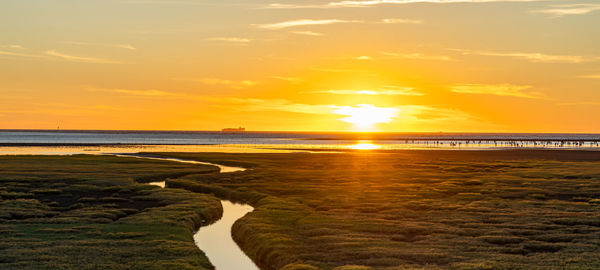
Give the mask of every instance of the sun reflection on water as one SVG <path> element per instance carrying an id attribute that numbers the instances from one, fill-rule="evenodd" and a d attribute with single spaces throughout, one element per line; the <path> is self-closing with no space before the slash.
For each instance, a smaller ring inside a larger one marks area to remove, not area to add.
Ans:
<path id="1" fill-rule="evenodd" d="M 374 150 L 379 149 L 382 147 L 379 145 L 374 144 L 370 141 L 359 141 L 358 143 L 349 146 L 350 149 L 361 150 Z"/>

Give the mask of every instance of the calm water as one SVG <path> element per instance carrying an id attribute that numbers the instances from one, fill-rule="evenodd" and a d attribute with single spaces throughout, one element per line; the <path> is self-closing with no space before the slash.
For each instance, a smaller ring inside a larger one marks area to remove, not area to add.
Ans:
<path id="1" fill-rule="evenodd" d="M 228 270 L 232 269 L 247 270 L 257 270 L 259 269 L 250 258 L 246 256 L 233 239 L 231 235 L 231 229 L 236 220 L 240 219 L 248 213 L 254 210 L 251 206 L 244 204 L 236 204 L 222 199 L 221 203 L 223 207 L 223 215 L 220 220 L 213 224 L 200 228 L 194 236 L 195 243 L 206 255 L 217 270 Z"/>
<path id="2" fill-rule="evenodd" d="M 0 154 L 36 153 L 53 154 L 86 153 L 133 153 L 145 151 L 212 152 L 267 152 L 307 150 L 372 149 L 494 149 L 508 148 L 600 149 L 600 134 L 512 134 L 490 133 L 378 133 L 371 134 L 363 133 L 303 133 L 281 132 L 246 132 L 242 133 L 198 132 L 140 131 L 38 131 L 0 130 Z"/>
<path id="3" fill-rule="evenodd" d="M 137 158 L 154 160 L 171 161 L 181 163 L 193 164 L 204 165 L 210 165 L 215 166 L 219 168 L 219 173 L 228 173 L 241 171 L 245 171 L 247 168 L 237 167 L 227 166 L 219 164 L 204 162 L 193 160 L 165 157 L 157 157 L 144 155 L 128 154 L 118 155 L 115 156 L 129 157 L 133 157 Z"/>
<path id="4" fill-rule="evenodd" d="M 259 270 L 252 260 L 240 249 L 231 236 L 231 231 L 233 223 L 255 209 L 248 204 L 238 204 L 225 200 L 221 200 L 223 211 L 223 216 L 217 221 L 212 224 L 200 228 L 194 235 L 194 242 L 206 255 L 217 270 L 237 269 L 238 270 Z M 184 159 L 172 158 L 155 157 L 139 155 L 117 155 L 117 156 L 169 161 L 192 164 L 211 165 L 219 167 L 221 173 L 228 173 L 242 171 L 247 169 L 240 167 L 234 167 L 217 164 Z M 158 182 L 152 182 L 148 184 L 165 188 L 165 180 Z"/>

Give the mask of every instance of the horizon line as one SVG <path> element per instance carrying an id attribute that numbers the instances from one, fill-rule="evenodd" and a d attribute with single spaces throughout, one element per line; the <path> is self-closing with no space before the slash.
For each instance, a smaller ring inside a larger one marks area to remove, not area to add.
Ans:
<path id="1" fill-rule="evenodd" d="M 13 131 L 21 131 L 30 132 L 41 131 L 64 132 L 84 131 L 87 132 L 185 132 L 189 133 L 194 132 L 204 132 L 227 133 L 241 133 L 239 134 L 248 133 L 345 133 L 368 134 L 387 134 L 392 133 L 401 134 L 399 133 L 408 134 L 569 134 L 592 135 L 600 135 L 600 132 L 496 132 L 490 131 L 472 132 L 450 131 L 440 131 L 436 132 L 428 131 L 292 131 L 294 130 L 282 131 L 257 130 L 238 132 L 230 132 L 219 130 L 172 130 L 164 129 L 166 130 L 154 129 L 40 129 L 30 128 L 20 129 L 0 128 L 0 132 Z"/>

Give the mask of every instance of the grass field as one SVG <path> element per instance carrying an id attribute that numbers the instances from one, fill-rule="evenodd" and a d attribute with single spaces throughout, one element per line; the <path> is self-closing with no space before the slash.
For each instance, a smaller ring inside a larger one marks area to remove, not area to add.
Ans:
<path id="1" fill-rule="evenodd" d="M 86 156 L 60 157 L 25 156 L 0 157 L 0 269 L 84 269 L 89 268 L 134 269 L 211 269 L 210 263 L 192 243 L 192 232 L 205 220 L 209 222 L 218 218 L 222 211 L 215 195 L 220 198 L 249 202 L 256 210 L 235 223 L 232 234 L 244 251 L 264 269 L 305 270 L 323 269 L 350 270 L 379 269 L 600 269 L 600 154 L 592 152 L 557 151 L 434 151 L 352 152 L 336 154 L 288 153 L 284 154 L 165 153 L 161 155 L 251 168 L 243 172 L 214 174 L 216 168 L 130 158 Z M 136 184 L 168 178 L 168 189 Z"/>
<path id="2" fill-rule="evenodd" d="M 251 167 L 250 171 L 221 175 L 191 175 L 167 181 L 167 185 L 249 202 L 257 209 L 234 225 L 234 238 L 263 269 L 435 269 L 439 268 L 462 269 L 600 269 L 600 155 L 592 152 L 554 151 L 400 151 L 395 153 L 377 152 L 354 152 L 339 154 L 224 154 L 162 153 L 169 156 Z"/>
<path id="3" fill-rule="evenodd" d="M 222 211 L 220 203 L 215 197 L 178 190 L 163 190 L 158 187 L 135 183 L 188 175 L 214 172 L 217 168 L 210 166 L 194 166 L 176 163 L 104 156 L 0 156 L 0 269 L 213 269 L 206 257 L 193 243 L 192 234 L 200 225 L 220 218 Z"/>

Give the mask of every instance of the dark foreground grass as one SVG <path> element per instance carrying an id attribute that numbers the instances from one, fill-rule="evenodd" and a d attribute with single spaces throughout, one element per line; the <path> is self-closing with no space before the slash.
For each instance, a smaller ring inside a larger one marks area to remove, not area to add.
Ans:
<path id="1" fill-rule="evenodd" d="M 355 152 L 339 154 L 224 154 L 162 153 L 168 156 L 248 166 L 253 170 L 221 175 L 189 175 L 167 181 L 167 185 L 249 202 L 256 210 L 238 221 L 233 228 L 234 238 L 246 253 L 264 269 L 307 270 L 318 269 L 355 270 L 374 269 L 600 269 L 600 153 L 565 151 L 401 151 L 393 153 L 377 152 Z"/>
<path id="2" fill-rule="evenodd" d="M 166 178 L 215 172 L 217 168 L 167 162 L 105 156 L 81 156 L 0 156 L 0 269 L 213 269 L 206 257 L 193 243 L 192 234 L 201 224 L 217 220 L 222 214 L 222 209 L 218 200 L 213 196 L 193 193 L 181 190 L 164 190 L 157 187 L 135 183 L 162 180 Z"/>

